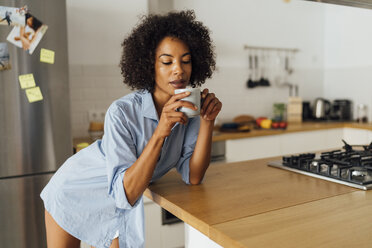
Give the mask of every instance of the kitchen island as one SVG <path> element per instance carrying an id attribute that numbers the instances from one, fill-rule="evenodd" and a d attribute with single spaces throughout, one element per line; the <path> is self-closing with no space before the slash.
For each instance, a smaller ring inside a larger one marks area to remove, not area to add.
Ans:
<path id="1" fill-rule="evenodd" d="M 193 186 L 185 185 L 178 174 L 172 171 L 151 186 L 145 191 L 145 195 L 211 240 L 223 247 L 372 247 L 372 191 L 364 191 L 338 184 L 267 166 L 268 161 L 281 159 L 277 157 L 241 162 L 214 165 L 209 168 L 202 184 Z"/>

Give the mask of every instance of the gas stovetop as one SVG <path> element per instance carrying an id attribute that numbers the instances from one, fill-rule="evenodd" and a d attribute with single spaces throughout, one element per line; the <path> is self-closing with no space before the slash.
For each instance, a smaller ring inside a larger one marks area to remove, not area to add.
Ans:
<path id="1" fill-rule="evenodd" d="M 372 189 L 372 143 L 369 145 L 349 145 L 343 140 L 344 144 L 345 144 L 341 150 L 335 150 L 319 154 L 313 153 L 306 153 L 289 156 L 284 156 L 281 161 L 272 161 L 267 165 L 295 172 L 330 181 L 365 190 Z"/>

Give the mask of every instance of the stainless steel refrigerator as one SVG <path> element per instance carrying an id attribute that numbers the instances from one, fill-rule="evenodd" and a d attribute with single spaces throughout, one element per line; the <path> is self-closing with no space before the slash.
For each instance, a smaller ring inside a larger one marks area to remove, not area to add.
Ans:
<path id="1" fill-rule="evenodd" d="M 70 116 L 67 45 L 66 14 L 66 4 L 64 0 L 29 0 L 25 1 L 13 0 L 0 0 L 0 6 L 19 7 L 27 5 L 30 13 L 49 27 L 39 44 L 31 55 L 9 43 L 8 44 L 11 65 L 12 69 L 0 71 L 0 247 L 9 248 L 34 248 L 46 247 L 44 220 L 44 209 L 39 194 L 56 170 L 72 153 L 72 146 Z M 37 85 L 41 89 L 44 99 L 37 102 L 29 103 L 24 90 L 19 87 L 18 75 L 33 73 Z M 55 64 L 40 63 L 40 48 L 45 48 L 55 51 Z M 7 42 L 7 36 L 13 27 L 0 25 L 0 42 Z"/>

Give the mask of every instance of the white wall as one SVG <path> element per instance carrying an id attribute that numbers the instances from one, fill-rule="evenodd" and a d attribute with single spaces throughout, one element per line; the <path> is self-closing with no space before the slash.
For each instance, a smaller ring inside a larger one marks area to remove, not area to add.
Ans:
<path id="1" fill-rule="evenodd" d="M 273 87 L 248 89 L 245 87 L 248 76 L 248 51 L 243 49 L 244 45 L 292 48 L 296 48 L 300 50 L 296 57 L 293 74 L 288 80 L 300 86 L 300 95 L 305 100 L 312 100 L 319 96 L 331 98 L 351 98 L 356 103 L 367 103 L 372 113 L 371 83 L 372 79 L 371 67 L 372 63 L 371 52 L 372 30 L 369 26 L 372 20 L 371 10 L 297 0 L 293 0 L 288 3 L 282 0 L 174 0 L 175 9 L 194 9 L 198 19 L 210 28 L 216 49 L 218 70 L 205 85 L 217 94 L 224 104 L 220 117 L 220 121 L 230 120 L 238 114 L 250 114 L 256 117 L 260 115 L 271 116 L 273 102 L 287 102 L 288 89 L 278 87 L 273 81 L 276 75 L 283 75 L 282 71 L 278 71 L 278 60 L 273 60 L 272 66 L 276 66 L 270 75 Z M 121 53 L 121 42 L 138 20 L 138 16 L 148 12 L 147 0 L 132 1 L 128 0 L 111 0 L 105 1 L 91 0 L 67 1 L 68 33 L 73 137 L 88 136 L 88 109 L 106 109 L 112 101 L 131 91 L 123 85 L 118 65 Z"/>
<path id="2" fill-rule="evenodd" d="M 361 103 L 369 105 L 369 120 L 372 120 L 372 31 L 371 27 L 372 19 L 372 10 L 342 6 L 328 5 L 327 3 L 326 8 L 324 53 L 325 57 L 324 86 L 325 97 L 332 99 L 339 98 L 344 98 L 353 100 L 354 104 L 354 116 L 356 116 L 356 105 Z"/>
<path id="3" fill-rule="evenodd" d="M 66 0 L 67 8 L 68 42 L 70 64 L 90 64 L 97 65 L 118 64 L 120 59 L 121 51 L 120 46 L 125 36 L 130 32 L 132 28 L 138 21 L 138 16 L 148 13 L 147 4 L 147 0 L 138 0 L 134 1 L 128 0 Z"/>
<path id="4" fill-rule="evenodd" d="M 137 22 L 140 15 L 147 14 L 147 0 L 139 0 L 135 1 L 127 0 L 108 0 L 104 1 L 96 0 L 67 0 L 67 20 L 70 75 L 72 130 L 73 137 L 83 137 L 88 136 L 88 130 L 89 126 L 88 113 L 89 110 L 101 110 L 105 111 L 114 100 L 131 92 L 128 88 L 124 86 L 122 77 L 120 73 L 119 63 L 121 54 L 121 44 L 124 38 Z"/>
<path id="5" fill-rule="evenodd" d="M 271 74 L 272 87 L 247 89 L 246 84 L 248 77 L 248 51 L 243 49 L 243 45 L 291 48 L 296 48 L 301 51 L 296 55 L 294 73 L 289 79 L 290 83 L 299 84 L 300 95 L 306 100 L 311 100 L 318 96 L 323 96 L 323 74 L 324 22 L 325 6 L 302 1 L 293 1 L 289 3 L 278 0 L 236 0 L 232 1 L 226 0 L 191 0 L 187 1 L 175 0 L 174 9 L 194 9 L 197 17 L 212 31 L 212 37 L 216 46 L 218 72 L 208 82 L 205 86 L 212 89 L 224 103 L 223 109 L 220 115 L 220 120 L 228 120 L 239 114 L 250 114 L 256 117 L 261 115 L 272 116 L 272 103 L 277 102 L 286 102 L 289 95 L 289 88 L 280 88 L 273 82 L 274 76 L 283 74 L 283 72 L 277 70 Z"/>

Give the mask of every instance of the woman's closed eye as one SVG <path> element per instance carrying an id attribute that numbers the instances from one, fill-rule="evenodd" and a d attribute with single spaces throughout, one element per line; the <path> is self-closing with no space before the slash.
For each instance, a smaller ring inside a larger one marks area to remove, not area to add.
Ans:
<path id="1" fill-rule="evenodd" d="M 163 61 L 162 64 L 167 65 L 169 65 L 173 63 L 171 61 L 167 62 L 169 61 Z M 191 60 L 186 60 L 181 62 L 184 64 L 188 64 L 191 63 Z"/>

